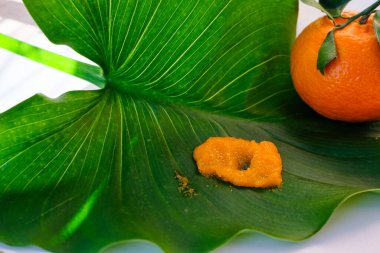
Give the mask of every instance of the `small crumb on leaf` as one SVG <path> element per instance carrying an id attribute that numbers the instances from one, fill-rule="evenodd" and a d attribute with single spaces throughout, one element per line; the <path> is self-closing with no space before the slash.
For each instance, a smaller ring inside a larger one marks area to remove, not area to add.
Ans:
<path id="1" fill-rule="evenodd" d="M 195 189 L 190 186 L 190 182 L 188 178 L 182 175 L 177 171 L 174 172 L 176 173 L 175 178 L 177 179 L 178 183 L 178 191 L 185 197 L 192 197 L 196 195 L 197 195 Z"/>

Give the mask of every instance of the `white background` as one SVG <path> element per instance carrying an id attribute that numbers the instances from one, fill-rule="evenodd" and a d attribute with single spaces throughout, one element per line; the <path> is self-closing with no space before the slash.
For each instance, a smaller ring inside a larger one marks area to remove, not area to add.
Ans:
<path id="1" fill-rule="evenodd" d="M 274 252 L 289 253 L 338 253 L 342 252 L 349 253 L 380 253 L 380 195 L 371 193 L 355 197 L 349 200 L 336 210 L 326 225 L 313 237 L 305 241 L 297 243 L 277 240 L 260 234 L 242 234 L 214 251 L 212 253 L 270 253 Z M 4 50 L 0 49 L 0 112 L 8 109 L 36 93 L 43 93 L 54 98 L 67 90 L 78 89 L 94 89 L 94 86 L 82 80 L 49 68 L 15 55 Z M 57 46 L 50 43 L 38 29 L 19 0 L 0 0 L 0 32 L 64 55 L 84 61 L 86 60 L 65 46 Z M 135 241 L 124 245 L 110 247 L 106 252 L 119 253 L 162 253 L 158 247 L 148 242 Z M 319 10 L 300 4 L 299 22 L 297 27 L 298 33 L 309 23 L 322 14 Z M 33 253 L 45 251 L 33 246 L 23 248 L 11 247 L 0 243 L 0 253 Z M 349 9 L 361 10 L 375 1 L 367 0 L 355 0 L 349 5 Z"/>

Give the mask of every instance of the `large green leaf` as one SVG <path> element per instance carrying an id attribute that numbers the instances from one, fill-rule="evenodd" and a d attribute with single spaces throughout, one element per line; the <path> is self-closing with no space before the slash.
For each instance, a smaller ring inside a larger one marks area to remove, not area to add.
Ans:
<path id="1" fill-rule="evenodd" d="M 298 240 L 309 237 L 321 228 L 338 204 L 353 194 L 380 188 L 379 124 L 350 125 L 321 119 L 301 103 L 292 87 L 289 75 L 289 52 L 294 35 L 297 6 L 296 0 L 245 1 L 239 0 L 162 0 L 132 1 L 100 0 L 82 1 L 68 0 L 60 1 L 26 0 L 25 4 L 41 28 L 53 42 L 67 44 L 102 67 L 107 81 L 105 89 L 96 91 L 74 91 L 54 100 L 38 95 L 0 115 L 0 206 L 7 206 L 0 210 L 0 240 L 13 245 L 35 244 L 57 252 L 94 252 L 113 242 L 138 238 L 153 241 L 168 252 L 203 252 L 213 249 L 241 230 L 250 229 L 285 239 Z M 238 188 L 214 179 L 205 178 L 198 173 L 192 157 L 192 149 L 211 136 L 232 136 L 249 139 L 274 141 L 283 157 L 283 187 L 273 190 Z M 187 177 L 196 194 L 191 196 L 178 190 L 178 174 Z"/>

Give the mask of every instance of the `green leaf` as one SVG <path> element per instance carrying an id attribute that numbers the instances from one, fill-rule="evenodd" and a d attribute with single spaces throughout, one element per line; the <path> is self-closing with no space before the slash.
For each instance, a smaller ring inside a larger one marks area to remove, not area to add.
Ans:
<path id="1" fill-rule="evenodd" d="M 319 0 L 318 2 L 315 0 L 300 0 L 304 3 L 320 10 L 326 14 L 332 21 L 336 17 L 340 17 L 343 10 L 346 6 L 351 0 Z"/>
<path id="2" fill-rule="evenodd" d="M 337 52 L 334 37 L 334 31 L 336 30 L 331 30 L 327 35 L 320 48 L 318 52 L 317 67 L 320 72 L 324 75 L 324 73 L 325 67 L 335 59 L 337 58 Z"/>
<path id="3" fill-rule="evenodd" d="M 93 91 L 89 92 L 70 92 L 56 101 L 37 96 L 3 114 L 0 119 L 3 123 L 1 133 L 1 206 L 7 206 L 0 215 L 2 241 L 14 244 L 28 244 L 32 242 L 53 251 L 68 252 L 93 252 L 115 241 L 138 238 L 154 241 L 167 252 L 202 252 L 212 249 L 242 229 L 250 229 L 266 233 L 272 236 L 295 240 L 304 239 L 320 229 L 335 207 L 346 197 L 378 186 L 380 172 L 369 168 L 378 162 L 378 141 L 370 135 L 378 135 L 377 127 L 371 132 L 366 131 L 365 126 L 349 128 L 324 122 L 314 122 L 312 127 L 307 127 L 311 122 L 305 122 L 301 125 L 281 122 L 269 123 L 247 121 L 191 109 L 157 105 L 112 91 Z M 236 188 L 216 180 L 204 178 L 197 173 L 191 157 L 192 148 L 210 136 L 221 136 L 225 135 L 274 141 L 278 146 L 284 162 L 284 185 L 278 190 L 257 190 Z M 176 171 L 188 177 L 197 194 L 191 198 L 183 196 L 177 189 Z M 362 131 L 367 134 L 367 141 L 359 138 Z"/>
<path id="4" fill-rule="evenodd" d="M 289 73 L 289 51 L 295 35 L 297 0 L 244 1 L 230 0 L 205 0 L 193 1 L 177 0 L 117 1 L 101 0 L 79 1 L 66 0 L 62 1 L 25 0 L 26 6 L 40 27 L 53 42 L 69 45 L 102 67 L 107 83 L 104 89 L 96 91 L 74 91 L 54 100 L 38 95 L 0 115 L 0 206 L 7 206 L 0 210 L 0 240 L 13 245 L 35 244 L 55 252 L 96 252 L 112 243 L 139 238 L 152 241 L 168 252 L 203 252 L 212 250 L 240 231 L 247 229 L 290 240 L 305 239 L 318 231 L 341 202 L 352 195 L 380 188 L 379 124 L 351 125 L 324 120 L 309 110 L 299 99 L 291 84 Z M 215 179 L 205 178 L 198 173 L 192 157 L 193 149 L 211 136 L 233 136 L 241 138 L 273 141 L 282 155 L 284 184 L 278 189 L 251 189 L 235 187 Z M 177 174 L 188 178 L 190 188 L 196 191 L 191 197 L 178 190 Z"/>
<path id="5" fill-rule="evenodd" d="M 326 14 L 329 18 L 335 22 L 334 20 L 334 16 L 327 10 L 323 7 L 321 1 L 313 0 L 300 0 L 305 4 L 311 6 L 320 10 Z"/>
<path id="6" fill-rule="evenodd" d="M 340 17 L 343 10 L 346 6 L 351 0 L 319 0 L 320 5 L 334 17 Z"/>
<path id="7" fill-rule="evenodd" d="M 378 11 L 380 10 L 376 11 L 373 19 L 373 23 L 375 31 L 376 36 L 379 43 L 379 47 L 380 45 L 380 11 Z"/>

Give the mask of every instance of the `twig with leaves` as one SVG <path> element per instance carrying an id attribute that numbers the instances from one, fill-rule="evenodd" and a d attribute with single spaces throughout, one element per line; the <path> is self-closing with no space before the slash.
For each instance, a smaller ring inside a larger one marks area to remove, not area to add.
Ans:
<path id="1" fill-rule="evenodd" d="M 355 15 L 351 17 L 346 17 L 342 16 L 342 11 L 351 0 L 319 0 L 318 2 L 315 0 L 300 0 L 304 3 L 311 6 L 317 8 L 325 13 L 329 19 L 331 19 L 334 24 L 334 28 L 327 34 L 325 39 L 318 52 L 317 68 L 324 76 L 324 71 L 326 66 L 338 57 L 337 49 L 335 44 L 334 35 L 335 31 L 345 28 L 348 25 L 358 19 L 359 19 L 358 23 L 362 25 L 366 24 L 371 14 L 375 13 L 373 20 L 373 24 L 376 36 L 380 47 L 380 10 L 376 10 L 377 7 L 380 6 L 380 0 L 378 0 L 368 7 L 362 11 Z M 337 24 L 335 20 L 338 17 L 347 19 L 347 21 L 341 24 Z"/>

